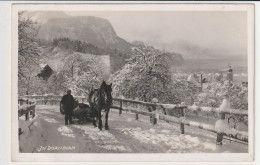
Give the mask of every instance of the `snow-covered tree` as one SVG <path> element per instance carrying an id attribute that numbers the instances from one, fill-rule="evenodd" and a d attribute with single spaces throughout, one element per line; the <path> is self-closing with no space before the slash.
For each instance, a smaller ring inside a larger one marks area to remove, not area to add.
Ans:
<path id="1" fill-rule="evenodd" d="M 38 45 L 36 37 L 38 33 L 39 28 L 38 24 L 34 22 L 29 18 L 24 18 L 23 16 L 23 12 L 18 12 L 18 76 L 19 92 L 20 94 L 22 90 L 26 89 L 25 93 L 23 94 L 28 94 L 28 90 L 30 87 L 31 82 L 30 84 L 31 78 L 32 80 L 35 75 L 33 74 L 38 67 L 39 68 L 38 62 L 39 58 L 39 52 Z"/>
<path id="2" fill-rule="evenodd" d="M 237 109 L 248 110 L 248 87 L 243 87 L 245 86 L 233 84 L 229 89 L 229 97 L 231 104 L 231 108 Z"/>
<path id="3" fill-rule="evenodd" d="M 72 55 L 71 55 L 65 59 L 65 61 L 63 65 L 63 69 L 62 70 L 65 75 L 69 78 L 73 79 L 76 75 L 78 70 L 78 67 L 80 63 L 82 60 L 81 56 L 78 54 L 74 54 Z"/>
<path id="4" fill-rule="evenodd" d="M 175 99 L 174 102 L 175 103 L 182 103 L 182 102 L 186 105 L 192 105 L 196 98 L 196 95 L 200 92 L 200 88 L 196 85 L 198 83 L 191 81 L 189 81 L 189 74 L 177 72 L 172 74 L 172 85 L 171 89 Z"/>
<path id="5" fill-rule="evenodd" d="M 112 92 L 116 95 L 123 95 L 129 98 L 133 98 L 137 97 L 145 101 L 150 101 L 154 98 L 159 98 L 161 102 L 168 102 L 174 100 L 172 93 L 171 86 L 172 79 L 171 78 L 170 66 L 173 59 L 169 53 L 164 53 L 152 47 L 146 46 L 137 46 L 139 47 L 134 47 L 129 51 L 131 58 L 127 60 L 127 64 L 119 71 L 114 74 L 110 79 L 113 84 L 114 91 Z"/>
<path id="6" fill-rule="evenodd" d="M 81 95 L 88 94 L 91 89 L 93 88 L 97 88 L 99 87 L 101 82 L 104 78 L 105 77 L 104 73 L 104 69 L 101 62 L 99 57 L 98 56 L 94 56 L 86 58 L 82 58 L 80 55 L 76 54 L 66 59 L 62 72 L 64 76 L 65 80 L 63 84 L 62 85 L 67 88 L 72 90 L 73 94 Z"/>

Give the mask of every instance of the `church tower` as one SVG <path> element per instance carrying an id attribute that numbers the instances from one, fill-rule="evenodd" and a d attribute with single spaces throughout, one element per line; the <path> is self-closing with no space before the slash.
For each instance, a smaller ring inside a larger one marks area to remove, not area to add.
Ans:
<path id="1" fill-rule="evenodd" d="M 226 79 L 230 81 L 228 82 L 233 82 L 233 71 L 230 65 L 229 64 L 227 72 L 227 76 Z"/>

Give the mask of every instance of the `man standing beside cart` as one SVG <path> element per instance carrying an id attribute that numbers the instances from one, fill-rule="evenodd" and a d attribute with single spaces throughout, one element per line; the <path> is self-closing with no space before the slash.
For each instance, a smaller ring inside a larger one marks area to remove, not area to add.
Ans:
<path id="1" fill-rule="evenodd" d="M 68 120 L 69 122 L 69 124 L 74 124 L 72 120 L 72 114 L 74 106 L 74 99 L 72 95 L 71 94 L 71 90 L 68 90 L 66 95 L 63 96 L 61 102 L 63 105 L 63 106 L 65 113 L 65 125 L 68 125 Z"/>

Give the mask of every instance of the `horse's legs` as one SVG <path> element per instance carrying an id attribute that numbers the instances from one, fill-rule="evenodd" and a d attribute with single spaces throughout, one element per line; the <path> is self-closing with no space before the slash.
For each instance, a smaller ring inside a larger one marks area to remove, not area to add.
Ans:
<path id="1" fill-rule="evenodd" d="M 105 130 L 109 130 L 108 122 L 108 118 L 109 110 L 111 109 L 107 109 L 106 111 L 105 122 Z"/>
<path id="2" fill-rule="evenodd" d="M 103 126 L 102 124 L 101 115 L 101 111 L 99 112 L 98 113 L 99 126 L 98 126 L 101 131 Z"/>
<path id="3" fill-rule="evenodd" d="M 94 127 L 97 127 L 96 122 L 96 116 L 95 112 L 97 112 L 92 108 L 90 108 L 92 113 L 91 116 Z"/>
<path id="4" fill-rule="evenodd" d="M 95 117 L 93 117 L 92 120 L 94 127 L 97 127 Z"/>

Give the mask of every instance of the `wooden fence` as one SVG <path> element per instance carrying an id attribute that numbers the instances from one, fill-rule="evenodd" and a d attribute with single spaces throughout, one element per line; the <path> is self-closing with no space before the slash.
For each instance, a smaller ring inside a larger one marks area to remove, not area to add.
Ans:
<path id="1" fill-rule="evenodd" d="M 59 104 L 61 100 L 62 96 L 58 95 L 24 95 L 26 96 L 22 96 L 24 97 L 22 98 L 31 99 L 39 104 L 47 105 L 47 103 L 51 104 L 52 105 Z M 86 103 L 87 102 L 87 98 L 83 96 L 74 96 L 74 98 L 78 100 L 80 102 L 84 103 L 84 102 Z"/>
<path id="2" fill-rule="evenodd" d="M 33 117 L 34 119 L 35 115 L 36 102 L 31 101 L 27 99 L 20 99 L 22 98 L 18 99 L 18 118 L 23 116 L 24 115 L 25 117 L 25 121 L 28 121 L 29 119 L 29 115 L 32 115 L 32 119 Z M 21 128 L 19 126 L 18 130 L 19 138 L 20 136 L 23 132 Z M 28 128 L 30 129 L 30 128 L 31 123 Z"/>
<path id="3" fill-rule="evenodd" d="M 214 112 L 220 114 L 221 118 L 220 120 L 225 120 L 226 114 L 235 115 L 241 115 L 248 116 L 248 110 L 229 109 L 225 109 L 209 107 L 192 106 L 188 106 L 179 104 L 164 104 L 147 102 L 125 99 L 117 98 L 113 98 L 113 105 L 111 108 L 119 110 L 119 115 L 121 115 L 123 111 L 130 112 L 135 114 L 135 118 L 137 121 L 140 115 L 150 116 L 150 120 L 153 125 L 157 124 L 157 120 L 161 120 L 169 122 L 174 123 L 180 124 L 180 130 L 181 134 L 185 134 L 185 126 L 191 126 L 206 130 L 217 134 L 217 144 L 222 144 L 223 136 L 227 136 L 231 140 L 247 144 L 248 142 L 248 132 L 240 131 L 232 129 L 227 129 L 220 132 L 215 129 L 215 126 L 187 120 L 185 117 L 185 111 L 189 110 L 190 111 L 196 111 L 209 112 L 207 113 Z M 53 105 L 54 102 L 59 102 L 61 100 L 61 96 L 25 96 L 26 98 L 35 99 L 37 103 L 41 101 L 45 103 L 49 102 Z M 158 114 L 151 111 L 156 110 L 156 107 L 162 107 L 164 114 Z M 166 113 L 170 111 L 179 111 L 179 116 L 175 117 L 176 116 L 171 116 Z M 78 100 L 86 103 L 87 98 L 80 96 L 75 96 Z M 135 107 L 139 106 L 137 105 L 143 106 L 148 108 L 148 111 L 142 111 Z M 135 105 L 130 108 L 129 104 Z M 126 105 L 125 107 L 122 105 Z"/>
<path id="4" fill-rule="evenodd" d="M 25 120 L 28 120 L 29 119 L 29 115 L 32 115 L 32 118 L 36 117 L 35 116 L 35 112 L 36 102 L 31 101 L 27 99 L 18 99 L 18 105 L 19 103 L 18 112 L 18 117 L 20 117 L 24 115 L 25 115 Z"/>
<path id="5" fill-rule="evenodd" d="M 194 111 L 211 112 L 215 112 L 220 114 L 221 118 L 221 120 L 225 120 L 226 114 L 235 115 L 243 115 L 247 116 L 249 111 L 245 110 L 229 109 L 223 109 L 210 107 L 190 106 L 183 105 L 177 104 L 163 104 L 146 102 L 126 99 L 114 98 L 114 101 L 118 101 L 119 103 L 119 107 L 113 106 L 113 108 L 119 109 L 119 114 L 121 114 L 123 110 L 124 111 L 129 111 L 136 114 L 136 119 L 138 119 L 138 115 L 140 114 L 148 116 L 150 116 L 151 121 L 152 125 L 157 123 L 157 119 L 162 120 L 169 122 L 180 124 L 180 130 L 181 134 L 185 133 L 184 125 L 196 127 L 215 133 L 217 133 L 217 141 L 220 145 L 221 144 L 223 137 L 223 135 L 228 137 L 235 141 L 240 140 L 237 142 L 246 143 L 248 142 L 248 132 L 240 131 L 232 129 L 227 129 L 220 132 L 217 131 L 213 125 L 204 124 L 196 122 L 186 120 L 185 117 L 185 111 L 187 110 Z M 123 108 L 123 102 L 129 103 L 132 104 L 137 104 L 150 107 L 150 109 L 156 109 L 156 107 L 161 107 L 163 110 L 164 114 L 156 114 L 152 112 L 145 112 L 134 109 L 129 109 L 129 107 L 125 108 Z M 167 111 L 168 110 L 177 111 L 178 109 L 180 115 L 178 117 L 170 116 L 166 113 Z"/>

